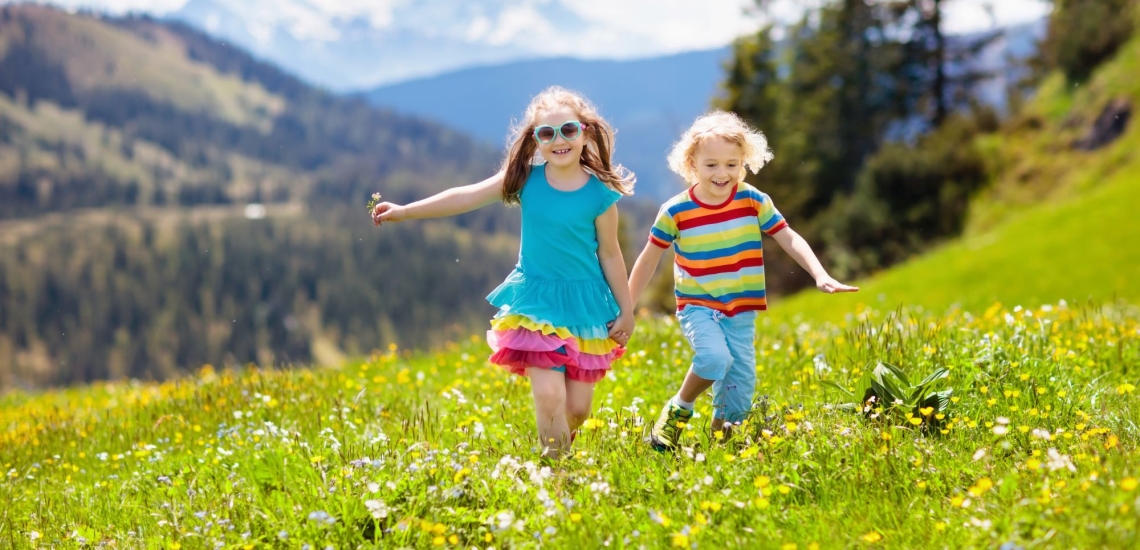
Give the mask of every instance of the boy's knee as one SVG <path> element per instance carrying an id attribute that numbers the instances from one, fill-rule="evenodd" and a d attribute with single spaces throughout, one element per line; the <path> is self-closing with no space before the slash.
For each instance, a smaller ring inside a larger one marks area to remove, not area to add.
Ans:
<path id="1" fill-rule="evenodd" d="M 727 348 L 710 348 L 706 349 L 698 350 L 693 360 L 692 367 L 694 374 L 706 380 L 722 380 L 726 375 L 733 363 L 733 357 Z"/>

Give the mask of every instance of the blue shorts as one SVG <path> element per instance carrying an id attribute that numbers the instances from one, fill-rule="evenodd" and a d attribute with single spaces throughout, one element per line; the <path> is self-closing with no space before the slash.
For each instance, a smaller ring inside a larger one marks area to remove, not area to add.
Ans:
<path id="1" fill-rule="evenodd" d="M 755 323 L 757 315 L 756 311 L 747 311 L 728 316 L 719 311 L 701 306 L 688 305 L 676 314 L 684 334 L 695 352 L 691 369 L 696 376 L 713 382 L 714 417 L 732 422 L 739 422 L 746 418 L 751 410 L 756 381 Z"/>

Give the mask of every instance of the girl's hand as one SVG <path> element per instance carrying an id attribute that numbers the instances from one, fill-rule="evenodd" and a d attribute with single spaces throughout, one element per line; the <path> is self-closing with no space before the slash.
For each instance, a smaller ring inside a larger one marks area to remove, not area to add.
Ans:
<path id="1" fill-rule="evenodd" d="M 623 313 L 610 324 L 609 337 L 614 340 L 620 345 L 624 347 L 627 343 L 632 334 L 635 323 L 633 313 Z"/>
<path id="2" fill-rule="evenodd" d="M 378 226 L 385 222 L 398 222 L 404 220 L 406 216 L 405 211 L 403 206 L 387 202 L 383 202 L 375 206 L 372 212 L 372 217 L 375 225 Z"/>
<path id="3" fill-rule="evenodd" d="M 858 292 L 858 287 L 851 286 L 840 283 L 833 278 L 827 275 L 824 275 L 816 280 L 816 285 L 819 290 L 826 293 L 831 294 L 838 292 Z"/>

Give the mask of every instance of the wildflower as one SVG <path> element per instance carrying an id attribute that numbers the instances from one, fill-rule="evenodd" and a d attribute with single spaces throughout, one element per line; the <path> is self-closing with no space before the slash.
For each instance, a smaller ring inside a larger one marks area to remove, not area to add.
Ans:
<path id="1" fill-rule="evenodd" d="M 973 496 L 979 497 L 994 486 L 991 479 L 987 477 L 982 477 L 974 485 L 968 489 L 968 493 Z"/>
<path id="2" fill-rule="evenodd" d="M 689 547 L 689 539 L 687 535 L 680 533 L 675 533 L 672 538 L 672 542 L 673 546 L 678 547 L 685 548 Z"/>
<path id="3" fill-rule="evenodd" d="M 365 503 L 366 507 L 369 511 L 373 518 L 378 519 L 386 518 L 389 514 L 389 510 L 386 504 L 380 500 L 367 500 Z"/>
<path id="4" fill-rule="evenodd" d="M 1117 393 L 1122 395 L 1128 393 L 1132 393 L 1136 389 L 1134 385 L 1130 383 L 1124 383 L 1117 387 Z"/>
<path id="5" fill-rule="evenodd" d="M 880 541 L 883 537 L 877 531 L 872 531 L 862 535 L 861 539 L 865 542 L 870 543 L 875 543 Z"/>
<path id="6" fill-rule="evenodd" d="M 574 512 L 576 513 L 571 513 L 569 517 L 572 522 L 576 523 L 581 521 L 582 517 L 583 516 L 579 513 Z"/>
<path id="7" fill-rule="evenodd" d="M 1127 491 L 1131 491 L 1137 488 L 1139 482 L 1138 482 L 1136 478 L 1130 477 L 1124 479 L 1120 482 L 1120 486 L 1123 490 Z"/>

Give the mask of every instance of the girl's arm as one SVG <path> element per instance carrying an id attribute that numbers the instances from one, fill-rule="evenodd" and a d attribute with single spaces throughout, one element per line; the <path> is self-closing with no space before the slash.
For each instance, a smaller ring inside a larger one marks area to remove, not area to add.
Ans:
<path id="1" fill-rule="evenodd" d="M 596 218 L 595 223 L 598 240 L 597 254 L 606 280 L 620 308 L 619 316 L 610 328 L 609 336 L 622 345 L 626 344 L 634 328 L 633 308 L 628 285 L 625 264 L 618 238 L 619 215 L 616 203 Z"/>
<path id="2" fill-rule="evenodd" d="M 646 246 L 638 257 L 632 270 L 629 281 L 629 287 L 633 304 L 639 303 L 640 297 L 656 270 L 665 251 L 665 250 L 651 242 L 647 242 Z"/>
<path id="3" fill-rule="evenodd" d="M 773 237 L 790 256 L 813 277 L 819 290 L 830 294 L 837 292 L 854 292 L 860 289 L 840 283 L 830 276 L 823 267 L 805 239 L 788 226 L 776 233 Z"/>
<path id="4" fill-rule="evenodd" d="M 502 171 L 479 183 L 449 189 L 428 198 L 405 205 L 401 205 L 385 202 L 376 205 L 372 214 L 375 225 L 380 225 L 384 222 L 397 222 L 407 220 L 453 216 L 475 210 L 500 200 L 504 176 Z"/>

